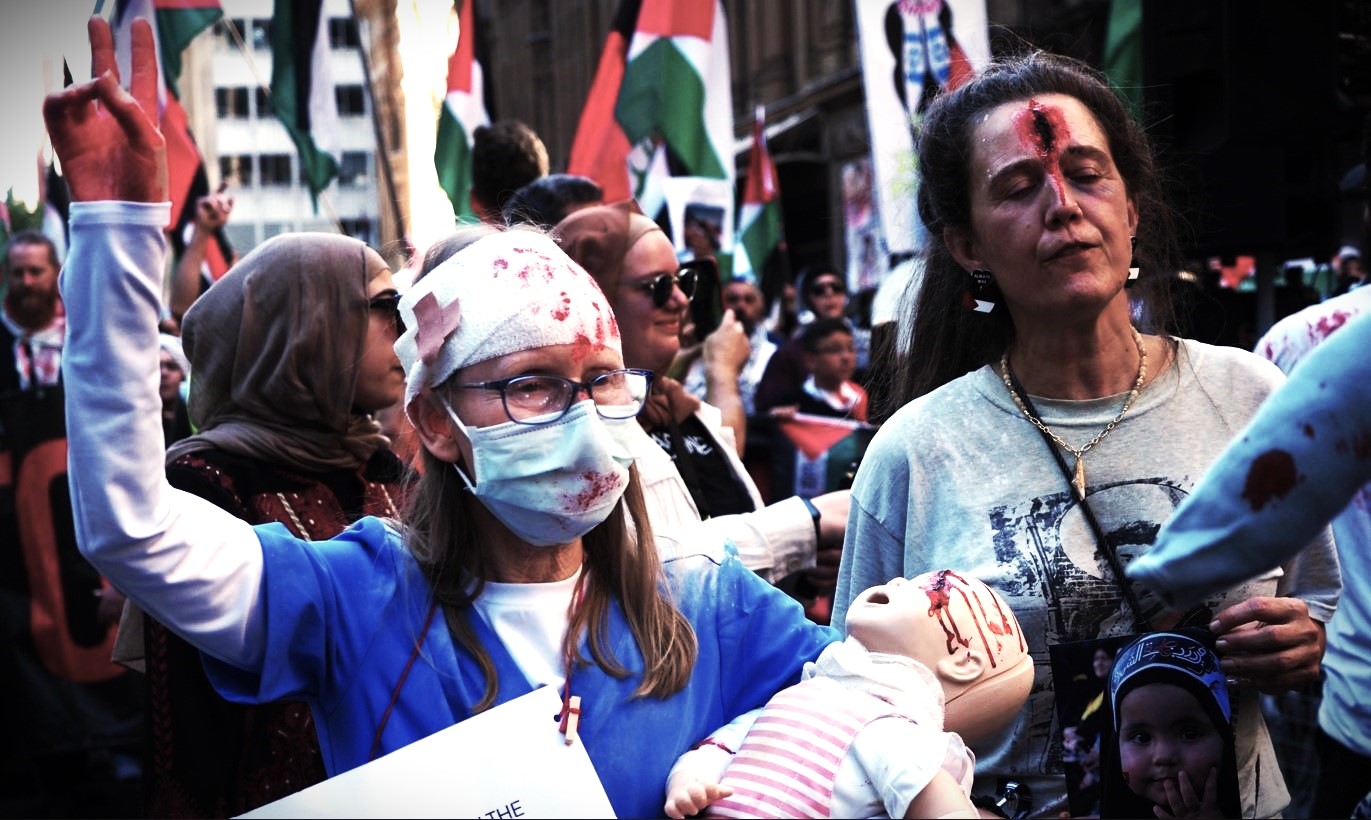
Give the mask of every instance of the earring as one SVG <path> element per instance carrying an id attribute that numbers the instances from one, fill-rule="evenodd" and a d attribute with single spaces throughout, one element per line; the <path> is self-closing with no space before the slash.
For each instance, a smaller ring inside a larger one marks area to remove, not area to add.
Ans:
<path id="1" fill-rule="evenodd" d="M 968 312 L 987 314 L 992 312 L 1001 296 L 999 289 L 990 271 L 978 268 L 969 272 L 970 282 L 963 296 L 963 308 Z"/>
<path id="2" fill-rule="evenodd" d="M 1137 245 L 1137 236 L 1130 236 L 1130 240 L 1132 253 L 1129 265 L 1129 274 L 1124 287 L 1131 287 L 1135 285 L 1140 275 L 1140 265 L 1137 259 L 1136 249 Z"/>

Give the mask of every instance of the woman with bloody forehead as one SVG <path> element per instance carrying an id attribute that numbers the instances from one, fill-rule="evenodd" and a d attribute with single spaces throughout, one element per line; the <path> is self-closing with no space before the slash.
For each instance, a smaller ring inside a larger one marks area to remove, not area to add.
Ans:
<path id="1" fill-rule="evenodd" d="M 1067 805 L 1064 768 L 1055 717 L 1048 645 L 1149 631 L 1185 621 L 1213 629 L 1224 671 L 1244 692 L 1235 721 L 1243 816 L 1273 816 L 1289 799 L 1255 695 L 1280 692 L 1317 680 L 1325 635 L 1341 585 L 1328 530 L 1283 567 L 1222 591 L 1188 614 L 1168 611 L 1158 597 L 1127 582 L 1122 567 L 1149 548 L 1159 528 L 1234 434 L 1283 378 L 1277 369 L 1253 353 L 1170 336 L 1163 291 L 1175 253 L 1171 222 L 1145 135 L 1098 72 L 1068 58 L 1037 52 L 996 62 L 971 81 L 933 101 L 923 120 L 918 149 L 918 207 L 931 239 L 926 274 L 919 292 L 909 294 L 912 348 L 896 354 L 902 405 L 875 436 L 855 481 L 832 623 L 842 628 L 856 593 L 895 575 L 911 576 L 941 566 L 966 567 L 996 588 L 1014 608 L 1036 657 L 1037 675 L 1028 706 L 1005 731 L 973 747 L 978 759 L 975 793 L 994 796 L 1013 781 L 1022 811 L 1031 792 L 1030 814 L 1055 815 Z"/>

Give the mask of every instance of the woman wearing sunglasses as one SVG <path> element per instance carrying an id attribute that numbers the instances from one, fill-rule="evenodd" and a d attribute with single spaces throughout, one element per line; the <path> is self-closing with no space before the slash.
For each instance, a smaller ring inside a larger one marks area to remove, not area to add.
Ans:
<path id="1" fill-rule="evenodd" d="M 404 392 L 404 374 L 393 348 L 399 333 L 399 297 L 386 262 L 362 242 L 338 234 L 284 234 L 261 244 L 195 301 L 184 317 L 183 344 L 195 377 L 188 410 L 198 433 L 171 446 L 165 458 L 170 485 L 205 499 L 252 525 L 278 522 L 300 538 L 322 539 L 334 536 L 364 515 L 398 517 L 404 497 L 404 469 L 374 415 L 398 402 Z M 149 816 L 234 816 L 324 779 L 325 772 L 310 706 L 298 700 L 256 707 L 231 704 L 216 694 L 203 670 L 199 651 L 152 618 L 146 619 L 145 665 L 151 697 L 150 760 L 144 773 Z M 130 621 L 121 638 L 136 637 L 136 621 Z"/>
<path id="2" fill-rule="evenodd" d="M 608 299 L 623 335 L 625 364 L 656 374 L 653 393 L 637 420 L 650 440 L 638 463 L 655 528 L 687 543 L 724 537 L 735 545 L 743 563 L 773 583 L 798 569 L 820 565 L 835 577 L 847 515 L 847 491 L 807 498 L 792 497 L 767 505 L 738 455 L 733 436 L 718 408 L 687 393 L 677 381 L 662 377 L 680 350 L 680 333 L 694 289 L 695 269 L 678 265 L 672 243 L 655 223 L 629 202 L 583 209 L 568 216 L 553 231 L 569 255 L 595 278 Z M 740 406 L 735 368 L 730 388 Z M 732 329 L 746 346 L 746 337 L 736 325 Z"/>
<path id="3" fill-rule="evenodd" d="M 820 318 L 843 319 L 849 302 L 844 275 L 827 266 L 812 266 L 801 270 L 796 279 L 799 324 L 793 335 L 783 343 L 769 361 L 757 387 L 754 402 L 757 414 L 765 414 L 775 407 L 793 402 L 793 396 L 810 375 L 805 359 L 805 350 L 800 338 L 802 331 L 810 322 Z M 858 348 L 860 352 L 862 339 L 858 339 Z M 859 373 L 863 363 L 859 360 Z M 859 335 L 854 327 L 854 337 Z"/>
<path id="4" fill-rule="evenodd" d="M 424 467 L 402 522 L 367 516 L 331 539 L 276 525 L 254 526 L 168 484 L 161 470 L 154 353 L 167 219 L 165 140 L 145 112 L 155 110 L 156 60 L 150 25 L 140 19 L 133 28 L 133 97 L 120 88 L 109 24 L 95 17 L 90 24 L 94 80 L 56 93 L 45 101 L 45 120 L 71 189 L 73 241 L 63 281 L 70 336 L 64 363 L 71 428 L 72 494 L 80 550 L 113 584 L 196 646 L 217 692 L 241 703 L 304 698 L 313 710 L 329 775 L 348 770 L 545 685 L 562 694 L 561 720 L 547 720 L 545 741 L 583 744 L 617 817 L 658 815 L 670 766 L 694 741 L 793 682 L 837 633 L 806 621 L 799 607 L 730 557 L 685 551 L 661 561 L 636 478 L 633 417 L 647 397 L 649 377 L 625 368 L 619 328 L 599 287 L 542 233 L 515 229 L 480 239 L 425 276 L 400 301 L 406 331 L 394 345 L 406 371 L 405 406 L 422 444 Z M 244 368 L 289 366 L 281 360 L 242 359 Z"/>

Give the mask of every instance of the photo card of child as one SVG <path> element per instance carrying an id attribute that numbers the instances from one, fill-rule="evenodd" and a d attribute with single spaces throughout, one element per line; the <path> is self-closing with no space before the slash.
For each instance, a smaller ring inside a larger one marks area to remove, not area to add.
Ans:
<path id="1" fill-rule="evenodd" d="M 1239 817 L 1239 798 L 1233 728 L 1235 700 L 1219 667 L 1212 634 L 1201 628 L 1184 628 L 1051 647 L 1054 678 L 1058 683 L 1058 707 L 1072 816 L 1094 815 L 1103 818 L 1146 817 Z"/>

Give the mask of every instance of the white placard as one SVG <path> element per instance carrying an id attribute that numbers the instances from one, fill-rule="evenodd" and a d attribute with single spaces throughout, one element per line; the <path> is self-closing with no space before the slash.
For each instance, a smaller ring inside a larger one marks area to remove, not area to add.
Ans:
<path id="1" fill-rule="evenodd" d="M 240 816 L 250 818 L 348 817 L 352 818 L 423 817 L 536 818 L 543 817 L 614 817 L 613 809 L 581 741 L 567 746 L 554 718 L 561 710 L 561 700 L 555 689 L 545 686 L 342 774 Z"/>

